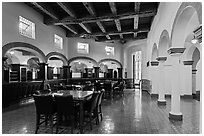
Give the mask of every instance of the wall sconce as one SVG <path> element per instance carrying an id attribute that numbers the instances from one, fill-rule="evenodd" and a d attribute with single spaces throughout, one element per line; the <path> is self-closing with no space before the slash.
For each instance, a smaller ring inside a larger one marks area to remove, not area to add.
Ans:
<path id="1" fill-rule="evenodd" d="M 10 50 L 10 54 L 14 54 L 14 53 L 13 49 L 11 52 Z"/>
<path id="2" fill-rule="evenodd" d="M 197 37 L 196 39 L 195 37 L 194 35 L 194 37 L 191 41 L 192 44 L 196 44 L 198 41 Z"/>

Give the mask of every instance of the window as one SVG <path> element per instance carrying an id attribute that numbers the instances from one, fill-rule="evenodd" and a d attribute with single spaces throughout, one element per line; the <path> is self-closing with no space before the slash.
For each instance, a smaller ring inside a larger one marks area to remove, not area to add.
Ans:
<path id="1" fill-rule="evenodd" d="M 60 48 L 58 49 L 63 49 L 63 38 L 55 34 L 54 37 L 54 43 L 55 47 Z"/>
<path id="2" fill-rule="evenodd" d="M 107 55 L 111 55 L 110 54 L 114 55 L 114 47 L 108 46 L 106 46 L 105 49 Z"/>
<path id="3" fill-rule="evenodd" d="M 78 53 L 88 54 L 89 52 L 89 44 L 87 43 L 78 43 Z"/>
<path id="4" fill-rule="evenodd" d="M 142 52 L 140 51 L 138 51 L 134 53 L 133 56 L 133 73 L 134 83 L 138 83 L 139 81 L 140 79 L 141 81 L 141 65 L 142 57 L 141 59 L 142 55 Z"/>
<path id="5" fill-rule="evenodd" d="M 34 39 L 35 39 L 35 24 L 32 22 L 20 16 L 19 17 L 19 33 L 24 36 Z"/>

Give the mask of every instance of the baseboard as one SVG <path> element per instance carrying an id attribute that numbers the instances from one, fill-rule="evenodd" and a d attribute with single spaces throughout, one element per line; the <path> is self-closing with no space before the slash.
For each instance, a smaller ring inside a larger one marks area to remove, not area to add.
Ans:
<path id="1" fill-rule="evenodd" d="M 193 95 L 182 95 L 181 98 L 186 99 L 193 99 Z"/>
<path id="2" fill-rule="evenodd" d="M 160 96 L 157 94 L 150 94 L 151 98 L 158 98 Z"/>

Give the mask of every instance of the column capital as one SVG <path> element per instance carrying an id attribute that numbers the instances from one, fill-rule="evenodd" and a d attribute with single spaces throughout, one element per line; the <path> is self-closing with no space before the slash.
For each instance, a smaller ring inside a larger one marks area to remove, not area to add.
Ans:
<path id="1" fill-rule="evenodd" d="M 167 57 L 157 57 L 156 60 L 159 61 L 166 61 L 167 59 Z"/>
<path id="2" fill-rule="evenodd" d="M 159 62 L 157 61 L 151 61 L 150 64 L 151 62 L 151 66 L 158 66 Z"/>
<path id="3" fill-rule="evenodd" d="M 169 55 L 182 54 L 184 52 L 185 48 L 178 48 L 172 47 L 167 50 L 167 51 Z"/>
<path id="4" fill-rule="evenodd" d="M 186 61 L 183 61 L 183 64 L 186 65 L 192 65 L 194 61 L 190 60 Z"/>

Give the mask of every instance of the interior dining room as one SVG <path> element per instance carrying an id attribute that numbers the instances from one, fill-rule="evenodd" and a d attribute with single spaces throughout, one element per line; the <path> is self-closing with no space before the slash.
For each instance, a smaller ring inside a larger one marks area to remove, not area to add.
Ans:
<path id="1" fill-rule="evenodd" d="M 8 134 L 202 134 L 202 10 L 202 2 L 164 2 L 114 1 L 89 2 L 83 1 L 75 1 L 14 2 L 3 1 L 1 5 L 2 9 L 2 66 L 2 72 L 1 111 L 2 117 L 1 134 Z"/>

